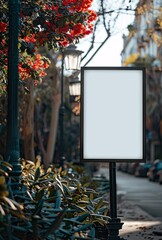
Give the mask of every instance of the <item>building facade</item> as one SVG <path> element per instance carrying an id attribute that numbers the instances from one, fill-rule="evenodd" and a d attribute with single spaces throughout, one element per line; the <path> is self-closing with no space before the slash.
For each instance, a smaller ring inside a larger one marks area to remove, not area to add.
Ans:
<path id="1" fill-rule="evenodd" d="M 128 26 L 129 35 L 123 35 L 123 49 L 121 54 L 122 58 L 122 66 L 137 66 L 146 67 L 146 130 L 147 152 L 147 160 L 152 161 L 158 158 L 162 158 L 162 0 L 140 0 L 137 5 L 135 13 L 135 18 L 133 24 Z"/>

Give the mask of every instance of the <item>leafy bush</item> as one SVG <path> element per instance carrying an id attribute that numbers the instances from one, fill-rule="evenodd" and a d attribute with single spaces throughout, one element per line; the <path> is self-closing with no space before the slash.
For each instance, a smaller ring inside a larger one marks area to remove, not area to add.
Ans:
<path id="1" fill-rule="evenodd" d="M 29 161 L 21 160 L 22 168 L 22 172 L 20 188 L 20 194 L 16 196 L 17 204 L 14 200 L 10 200 L 14 205 L 9 204 L 10 208 L 9 211 L 6 211 L 7 202 L 5 202 L 5 211 L 0 211 L 0 220 L 1 224 L 0 233 L 0 239 L 4 240 L 11 239 L 20 240 L 18 239 L 27 240 L 50 240 L 55 239 L 59 240 L 86 239 L 94 239 L 95 233 L 93 224 L 98 223 L 102 225 L 107 224 L 109 218 L 107 215 L 107 208 L 108 204 L 100 193 L 95 190 L 93 181 L 86 176 L 84 169 L 78 168 L 72 166 L 63 171 L 59 168 L 52 166 L 45 171 L 40 159 L 37 159 L 36 163 Z M 2 183 L 3 188 L 7 193 L 7 186 L 4 181 L 5 176 L 2 176 L 3 179 L 0 178 L 0 184 Z M 9 180 L 8 182 L 8 188 L 10 188 Z M 13 197 L 14 195 L 14 188 L 13 190 Z"/>

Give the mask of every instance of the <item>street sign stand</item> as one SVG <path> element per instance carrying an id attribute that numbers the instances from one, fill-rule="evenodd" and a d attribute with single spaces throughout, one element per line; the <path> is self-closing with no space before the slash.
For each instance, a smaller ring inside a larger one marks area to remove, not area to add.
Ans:
<path id="1" fill-rule="evenodd" d="M 81 70 L 81 162 L 109 162 L 110 199 L 110 220 L 107 227 L 108 229 L 108 240 L 122 240 L 119 235 L 119 231 L 122 227 L 123 224 L 117 216 L 117 202 L 116 179 L 116 162 L 145 162 L 145 121 L 145 103 L 146 99 L 145 80 L 145 69 L 137 67 L 82 67 Z"/>
<path id="2" fill-rule="evenodd" d="M 110 162 L 109 165 L 109 171 L 110 189 L 110 215 L 111 219 L 108 225 L 109 236 L 108 239 L 111 240 L 121 240 L 124 238 L 120 238 L 119 235 L 119 230 L 123 228 L 122 227 L 123 223 L 121 222 L 120 218 L 117 217 L 117 199 L 116 182 L 116 163 L 114 162 Z"/>
<path id="3" fill-rule="evenodd" d="M 6 158 L 5 160 L 9 162 L 12 166 L 12 170 L 9 174 L 11 178 L 11 187 L 16 197 L 21 194 L 20 191 L 20 183 L 19 183 L 21 172 L 21 165 L 19 161 L 20 156 L 19 145 L 19 140 L 18 117 L 18 82 L 19 76 L 18 72 L 19 56 L 18 41 L 19 37 L 20 21 L 20 0 L 9 0 L 9 30 L 8 53 L 8 82 L 7 87 L 8 99 L 7 122 L 7 130 L 6 153 Z"/>

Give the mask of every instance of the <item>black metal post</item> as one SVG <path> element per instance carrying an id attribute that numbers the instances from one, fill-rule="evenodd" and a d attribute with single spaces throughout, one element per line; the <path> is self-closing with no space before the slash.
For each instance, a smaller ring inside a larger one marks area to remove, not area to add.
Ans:
<path id="1" fill-rule="evenodd" d="M 64 116 L 65 112 L 64 99 L 64 53 L 62 50 L 62 58 L 61 75 L 61 97 L 60 114 L 60 149 L 61 165 L 63 169 L 65 159 L 64 152 Z"/>
<path id="2" fill-rule="evenodd" d="M 117 198 L 116 194 L 117 196 L 116 189 L 116 163 L 114 162 L 110 162 L 109 167 L 110 184 L 110 214 L 111 218 L 116 219 L 117 217 Z"/>
<path id="3" fill-rule="evenodd" d="M 6 160 L 10 162 L 13 166 L 13 170 L 11 174 L 12 176 L 14 188 L 15 192 L 18 188 L 19 184 L 19 177 L 21 173 L 21 167 L 19 163 L 19 159 L 20 155 L 19 150 L 19 140 L 18 117 L 18 81 L 19 77 L 18 70 L 19 55 L 18 46 L 18 40 L 20 20 L 20 1 L 18 0 L 9 0 L 9 30 L 8 53 L 8 84 L 7 88 L 8 94 L 8 104 L 7 127 L 7 132 L 6 155 Z"/>
<path id="4" fill-rule="evenodd" d="M 114 162 L 110 162 L 109 165 L 109 169 L 110 187 L 110 215 L 111 219 L 109 223 L 108 224 L 109 237 L 107 238 L 110 240 L 123 240 L 119 236 L 119 231 L 122 227 L 123 224 L 119 218 L 117 218 L 117 198 L 116 181 L 116 163 Z"/>

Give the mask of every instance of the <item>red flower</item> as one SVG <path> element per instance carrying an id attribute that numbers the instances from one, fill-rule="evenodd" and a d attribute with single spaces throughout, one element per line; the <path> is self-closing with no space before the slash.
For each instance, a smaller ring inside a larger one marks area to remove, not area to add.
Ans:
<path id="1" fill-rule="evenodd" d="M 7 23 L 3 22 L 0 22 L 0 32 L 5 32 L 7 28 Z"/>
<path id="2" fill-rule="evenodd" d="M 96 12 L 95 12 L 92 10 L 88 10 L 89 15 L 88 18 L 88 22 L 91 22 L 96 20 L 97 16 Z"/>
<path id="3" fill-rule="evenodd" d="M 64 40 L 59 42 L 59 46 L 66 47 L 69 43 L 67 39 L 65 38 Z"/>
<path id="4" fill-rule="evenodd" d="M 65 47 L 88 34 L 90 34 L 93 30 L 93 21 L 96 20 L 97 14 L 92 10 L 90 10 L 93 0 L 63 0 L 57 2 L 61 3 L 59 4 L 55 3 L 58 1 L 49 1 L 36 0 L 36 8 L 31 7 L 32 5 L 31 1 L 26 1 L 22 0 L 22 9 L 20 14 L 21 22 L 22 22 L 21 29 L 19 36 L 20 42 L 23 40 L 26 42 L 27 47 L 19 48 L 20 56 L 19 68 L 20 78 L 24 80 L 30 77 L 34 80 L 38 80 L 46 74 L 45 69 L 49 66 L 49 62 L 42 56 L 35 54 L 34 49 L 43 45 L 47 45 L 50 49 L 53 44 L 56 48 L 60 46 Z M 0 42 L 0 53 L 2 60 L 0 64 L 1 69 L 7 68 L 8 51 L 7 40 L 8 38 L 7 33 L 8 23 L 6 23 L 8 19 L 7 13 L 3 12 L 3 11 L 3 7 L 0 12 L 4 14 L 1 14 L 0 29 L 0 33 L 1 37 Z M 2 0 L 2 5 L 7 6 L 7 0 Z M 33 54 L 31 55 L 28 54 L 28 49 L 32 49 Z M 4 71 L 4 75 L 6 74 Z"/>
<path id="5" fill-rule="evenodd" d="M 48 27 L 52 26 L 50 25 L 52 24 L 48 21 L 45 22 Z"/>
<path id="6" fill-rule="evenodd" d="M 30 42 L 35 43 L 36 42 L 35 35 L 36 34 L 32 34 L 32 35 L 24 37 L 25 42 L 29 42 L 28 43 Z"/>

